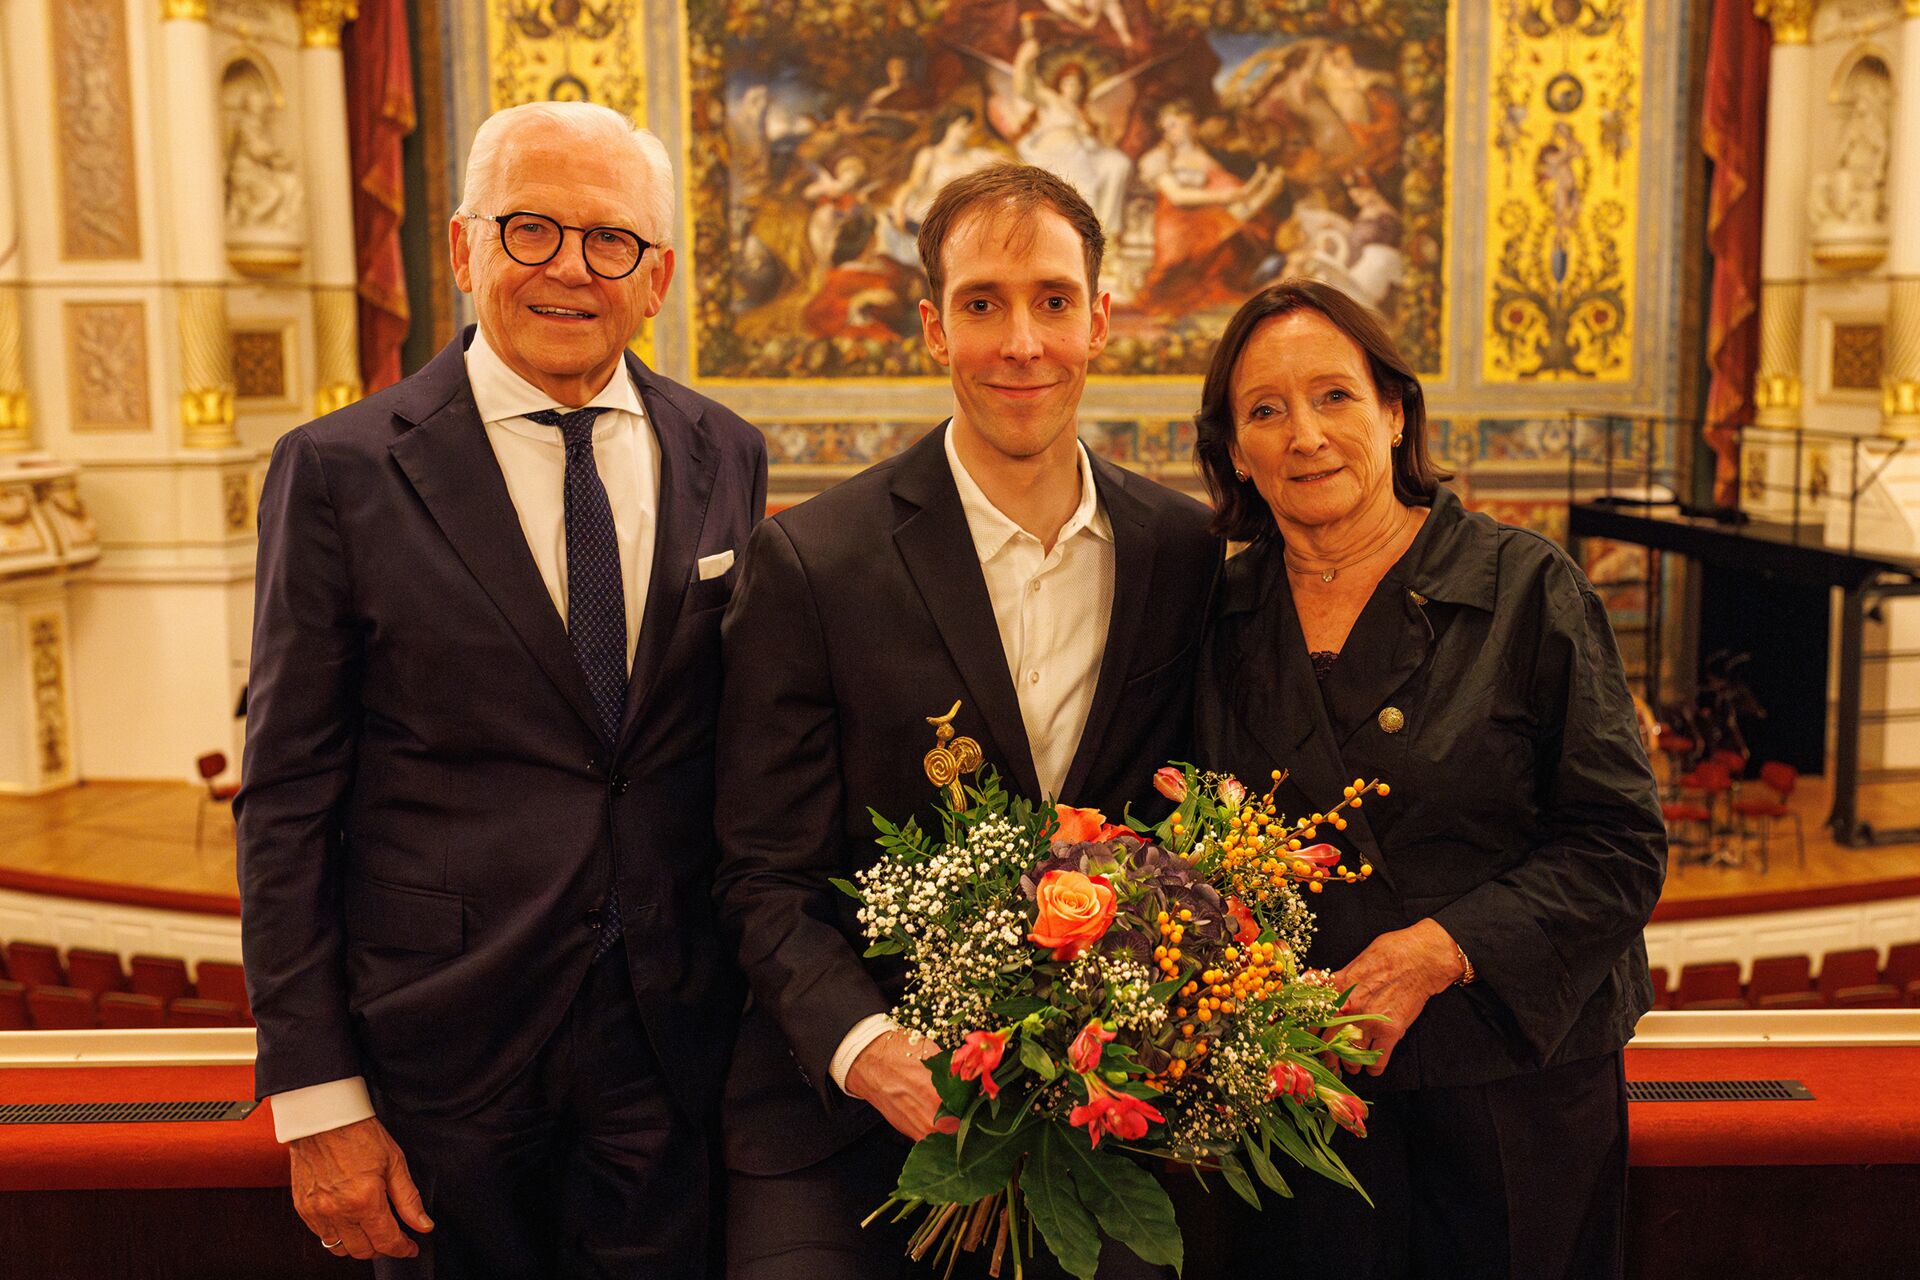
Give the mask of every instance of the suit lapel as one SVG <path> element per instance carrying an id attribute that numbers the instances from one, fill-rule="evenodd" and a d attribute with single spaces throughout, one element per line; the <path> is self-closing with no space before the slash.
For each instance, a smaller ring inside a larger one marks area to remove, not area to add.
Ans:
<path id="1" fill-rule="evenodd" d="M 448 395 L 424 397 L 439 403 L 414 420 L 403 405 L 398 414 L 415 425 L 395 438 L 389 450 L 450 544 L 553 684 L 597 738 L 603 732 L 588 688 L 562 622 L 531 553 L 466 380 L 462 342 L 450 344 L 421 375 L 421 391 L 444 389 Z"/>
<path id="2" fill-rule="evenodd" d="M 982 744 L 989 763 L 997 765 L 1013 790 L 1038 802 L 1041 798 L 1030 747 L 991 602 L 945 453 L 943 424 L 909 449 L 897 464 L 893 493 L 913 508 L 894 531 L 894 542 L 967 689 L 969 704 L 986 725 L 993 742 Z M 940 715 L 947 707 L 929 707 L 927 714 Z"/>
<path id="3" fill-rule="evenodd" d="M 1065 781 L 1062 798 L 1072 804 L 1081 793 L 1102 744 L 1108 740 L 1107 730 L 1118 709 L 1121 692 L 1129 679 L 1136 642 L 1146 614 L 1146 603 L 1152 580 L 1157 542 L 1152 535 L 1152 515 L 1147 505 L 1127 491 L 1124 474 L 1115 465 L 1093 457 L 1094 479 L 1112 531 L 1114 550 L 1114 589 L 1104 651 L 1087 719 Z"/>
<path id="4" fill-rule="evenodd" d="M 660 452 L 659 498 L 653 564 L 634 657 L 620 739 L 624 743 L 634 730 L 647 699 L 659 685 L 659 677 L 691 580 L 700 538 L 710 509 L 716 461 L 706 435 L 699 427 L 700 405 L 679 396 L 629 353 L 628 364 L 640 391 Z"/>

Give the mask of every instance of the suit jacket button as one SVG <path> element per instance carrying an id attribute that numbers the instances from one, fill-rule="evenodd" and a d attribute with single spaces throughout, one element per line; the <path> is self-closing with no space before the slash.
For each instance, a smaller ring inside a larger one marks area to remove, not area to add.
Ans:
<path id="1" fill-rule="evenodd" d="M 600 929 L 604 923 L 605 917 L 604 911 L 598 906 L 587 910 L 583 915 L 582 920 L 586 927 L 596 930 Z"/>
<path id="2" fill-rule="evenodd" d="M 1381 729 L 1388 734 L 1398 733 L 1404 727 L 1405 717 L 1401 710 L 1395 707 L 1389 706 L 1379 712 L 1377 721 Z"/>

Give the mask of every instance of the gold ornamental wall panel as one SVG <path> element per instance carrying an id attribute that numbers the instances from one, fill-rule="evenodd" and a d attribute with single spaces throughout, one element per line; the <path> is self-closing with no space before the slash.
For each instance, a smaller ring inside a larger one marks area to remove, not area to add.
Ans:
<path id="1" fill-rule="evenodd" d="M 54 58 L 62 257 L 68 260 L 111 260 L 139 258 L 141 251 L 133 137 L 126 10 L 123 0 L 48 0 Z"/>
<path id="2" fill-rule="evenodd" d="M 65 303 L 65 345 L 71 425 L 75 431 L 145 431 L 151 426 L 144 303 L 137 302 Z"/>
<path id="3" fill-rule="evenodd" d="M 1523 383 L 1556 380 L 1623 382 L 1633 377 L 1632 363 L 1644 13 L 1641 0 L 1499 0 L 1490 34 L 1489 138 L 1486 171 L 1486 297 L 1483 376 L 1488 383 Z"/>

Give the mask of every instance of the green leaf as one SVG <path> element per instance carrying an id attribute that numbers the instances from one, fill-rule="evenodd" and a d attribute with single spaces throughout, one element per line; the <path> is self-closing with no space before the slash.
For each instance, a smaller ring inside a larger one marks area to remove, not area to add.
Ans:
<path id="1" fill-rule="evenodd" d="M 1031 996 L 1012 996 L 993 1003 L 989 1007 L 991 1012 L 1011 1022 L 1020 1021 L 1030 1014 L 1039 1012 L 1050 1007 L 1046 1002 Z"/>
<path id="2" fill-rule="evenodd" d="M 903 1167 L 895 1195 L 932 1204 L 970 1204 L 1008 1186 L 1016 1162 L 1026 1151 L 1034 1126 L 1022 1126 L 1003 1136 L 976 1126 L 961 1158 L 954 1136 L 935 1132 L 914 1145 Z"/>
<path id="3" fill-rule="evenodd" d="M 1243 1145 L 1255 1173 L 1267 1187 L 1283 1197 L 1292 1198 L 1292 1192 L 1278 1171 L 1261 1141 L 1256 1141 L 1252 1134 L 1248 1134 Z"/>
<path id="4" fill-rule="evenodd" d="M 830 882 L 834 887 L 846 895 L 856 900 L 865 903 L 864 894 L 857 886 L 850 881 L 839 877 L 831 877 Z"/>
<path id="5" fill-rule="evenodd" d="M 1060 1141 L 1082 1203 L 1096 1215 L 1100 1229 L 1148 1263 L 1173 1266 L 1178 1273 L 1183 1263 L 1183 1243 L 1170 1199 L 1155 1178 L 1126 1157 L 1093 1148 L 1081 1132 L 1069 1130 Z"/>
<path id="6" fill-rule="evenodd" d="M 872 958 L 900 954 L 904 953 L 905 947 L 899 941 L 889 938 L 871 944 L 863 954 L 865 958 Z"/>
<path id="7" fill-rule="evenodd" d="M 1232 1154 L 1222 1154 L 1217 1159 L 1220 1171 L 1230 1187 L 1244 1200 L 1257 1210 L 1263 1208 L 1258 1193 L 1244 1165 Z"/>
<path id="8" fill-rule="evenodd" d="M 1041 1125 L 1032 1161 L 1020 1185 L 1029 1214 L 1062 1267 L 1081 1280 L 1094 1280 L 1099 1260 L 1100 1238 L 1093 1218 L 1080 1198 L 1065 1149 L 1076 1137 L 1056 1122 Z"/>
<path id="9" fill-rule="evenodd" d="M 1023 1036 L 1020 1040 L 1020 1061 L 1041 1076 L 1043 1080 L 1050 1082 L 1057 1078 L 1059 1071 L 1057 1064 L 1040 1044 Z"/>
<path id="10" fill-rule="evenodd" d="M 939 1095 L 946 1110 L 955 1116 L 965 1114 L 973 1101 L 977 1086 L 972 1082 L 961 1080 L 952 1074 L 951 1067 L 952 1051 L 948 1050 L 928 1058 L 926 1064 L 934 1086 Z"/>

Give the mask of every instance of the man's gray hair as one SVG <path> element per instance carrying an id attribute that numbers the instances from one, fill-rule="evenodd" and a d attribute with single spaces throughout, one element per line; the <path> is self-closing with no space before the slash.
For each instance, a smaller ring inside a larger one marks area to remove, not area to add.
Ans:
<path id="1" fill-rule="evenodd" d="M 642 204 L 635 211 L 640 236 L 659 246 L 671 241 L 674 219 L 675 181 L 668 153 L 659 137 L 606 106 L 584 102 L 542 102 L 506 108 L 489 116 L 477 129 L 468 158 L 460 213 L 490 216 L 512 211 L 492 208 L 500 159 L 513 130 L 536 120 L 565 126 L 586 147 L 631 147 L 641 168 Z"/>

